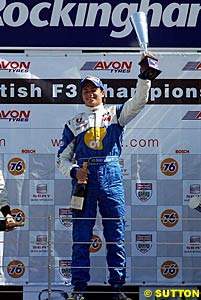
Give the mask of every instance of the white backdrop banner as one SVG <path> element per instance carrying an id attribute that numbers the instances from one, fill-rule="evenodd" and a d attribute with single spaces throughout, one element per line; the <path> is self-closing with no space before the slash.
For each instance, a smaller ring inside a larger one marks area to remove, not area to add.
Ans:
<path id="1" fill-rule="evenodd" d="M 70 201 L 71 181 L 58 172 L 55 163 L 62 132 L 65 121 L 84 109 L 80 95 L 80 79 L 89 74 L 102 78 L 106 91 L 108 105 L 123 103 L 134 94 L 139 70 L 140 53 L 125 53 L 95 54 L 52 52 L 33 52 L 19 54 L 0 54 L 0 157 L 5 177 L 13 214 L 18 222 L 25 221 L 25 226 L 4 234 L 4 241 L 1 245 L 3 262 L 1 280 L 3 284 L 23 285 L 27 288 L 34 285 L 47 287 L 48 282 L 54 285 L 64 285 L 70 287 L 71 272 L 72 216 L 69 206 Z M 201 54 L 165 53 L 155 53 L 159 60 L 159 66 L 162 72 L 152 84 L 148 103 L 142 112 L 127 125 L 121 162 L 126 196 L 126 248 L 128 260 L 127 267 L 127 284 L 138 285 L 195 285 L 200 283 L 201 265 L 201 254 L 200 213 L 196 210 L 190 209 L 188 203 L 192 197 L 201 195 L 201 72 Z M 91 284 L 104 285 L 109 278 L 105 260 L 106 249 L 102 231 L 100 216 L 97 217 L 91 248 Z M 101 239 L 101 247 L 97 247 L 97 238 Z"/>

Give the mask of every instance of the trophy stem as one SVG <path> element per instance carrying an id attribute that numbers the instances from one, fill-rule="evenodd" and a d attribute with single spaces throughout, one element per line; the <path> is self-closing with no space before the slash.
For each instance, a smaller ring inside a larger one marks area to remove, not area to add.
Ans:
<path id="1" fill-rule="evenodd" d="M 148 54 L 148 48 L 146 43 L 143 43 L 141 46 L 143 50 L 145 53 L 146 54 Z"/>

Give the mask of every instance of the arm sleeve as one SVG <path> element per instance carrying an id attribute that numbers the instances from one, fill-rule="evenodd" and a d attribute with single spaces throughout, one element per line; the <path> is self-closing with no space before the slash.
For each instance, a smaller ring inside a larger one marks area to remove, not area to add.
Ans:
<path id="1" fill-rule="evenodd" d="M 73 168 L 79 168 L 79 166 L 75 164 L 73 164 L 74 152 L 75 142 L 75 138 L 73 133 L 71 129 L 66 124 L 62 135 L 62 142 L 58 152 L 57 159 L 57 166 L 61 173 L 69 178 L 71 178 L 75 176 L 76 169 Z"/>
<path id="2" fill-rule="evenodd" d="M 124 126 L 136 116 L 143 108 L 147 102 L 148 101 L 150 86 L 151 88 L 151 81 L 149 80 L 144 80 L 139 78 L 137 83 L 136 90 L 134 97 L 130 98 L 123 106 L 119 116 L 118 121 L 121 126 Z"/>
<path id="3" fill-rule="evenodd" d="M 8 193 L 5 186 L 5 182 L 2 170 L 0 170 L 0 209 L 3 215 L 6 216 L 8 213 L 11 214 L 10 208 L 10 204 L 8 200 Z"/>

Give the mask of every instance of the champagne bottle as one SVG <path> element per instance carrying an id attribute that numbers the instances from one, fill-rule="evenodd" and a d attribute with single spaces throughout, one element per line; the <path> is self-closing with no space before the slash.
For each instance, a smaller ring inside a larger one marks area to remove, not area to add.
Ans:
<path id="1" fill-rule="evenodd" d="M 86 195 L 87 185 L 87 180 L 83 181 L 77 181 L 74 187 L 71 199 L 71 208 L 73 211 L 82 212 L 84 208 L 84 203 Z M 88 163 L 86 162 L 83 163 L 83 168 L 87 169 Z"/>

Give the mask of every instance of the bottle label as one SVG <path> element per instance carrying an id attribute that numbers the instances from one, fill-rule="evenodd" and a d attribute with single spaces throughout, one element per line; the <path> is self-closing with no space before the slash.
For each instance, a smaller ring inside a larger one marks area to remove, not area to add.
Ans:
<path id="1" fill-rule="evenodd" d="M 73 209 L 80 210 L 80 212 L 83 208 L 84 201 L 84 197 L 81 197 L 73 195 L 71 199 L 71 208 Z"/>

